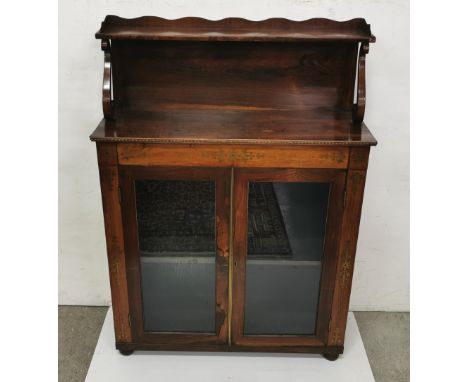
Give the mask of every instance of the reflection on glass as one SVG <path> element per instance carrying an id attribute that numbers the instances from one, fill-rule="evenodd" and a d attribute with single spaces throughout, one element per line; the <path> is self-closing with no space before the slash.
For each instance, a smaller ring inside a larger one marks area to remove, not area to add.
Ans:
<path id="1" fill-rule="evenodd" d="M 312 335 L 315 331 L 327 212 L 329 191 L 329 183 L 250 182 L 249 186 L 248 209 L 248 237 L 244 333 L 248 335 Z"/>
<path id="2" fill-rule="evenodd" d="M 216 248 L 215 225 L 215 183 L 204 181 L 188 181 L 136 180 L 135 185 L 142 291 L 145 331 L 170 332 L 194 332 L 215 333 L 215 260 Z"/>

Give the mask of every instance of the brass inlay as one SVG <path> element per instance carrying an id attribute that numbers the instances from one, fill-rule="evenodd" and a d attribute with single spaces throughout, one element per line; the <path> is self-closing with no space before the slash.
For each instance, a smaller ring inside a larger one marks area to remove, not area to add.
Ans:
<path id="1" fill-rule="evenodd" d="M 232 317 L 232 299 L 233 269 L 233 214 L 234 208 L 233 204 L 234 182 L 234 169 L 235 168 L 231 167 L 230 192 L 230 207 L 229 230 L 229 260 L 228 283 L 228 343 L 231 347 Z"/>
<path id="2" fill-rule="evenodd" d="M 120 287 L 119 267 L 119 261 L 117 260 L 115 260 L 115 262 L 111 268 L 112 277 L 113 277 L 116 283 L 117 287 Z"/>
<path id="3" fill-rule="evenodd" d="M 340 329 L 337 327 L 336 327 L 333 334 L 332 340 L 332 344 L 339 344 L 340 342 Z"/>
<path id="4" fill-rule="evenodd" d="M 346 158 L 345 154 L 343 152 L 339 151 L 339 152 L 324 153 L 320 155 L 320 158 L 323 160 L 329 160 L 334 162 L 343 163 Z"/>
<path id="5" fill-rule="evenodd" d="M 264 153 L 244 150 L 237 151 L 229 150 L 226 151 L 222 150 L 218 150 L 214 152 L 203 152 L 201 156 L 213 159 L 221 163 L 240 162 L 249 162 L 253 160 L 259 160 L 264 158 Z"/>
<path id="6" fill-rule="evenodd" d="M 349 252 L 349 241 L 348 241 L 345 248 L 343 257 L 343 261 L 339 277 L 340 283 L 340 288 L 344 288 L 348 280 L 350 279 L 351 275 L 352 261 L 351 256 Z"/>

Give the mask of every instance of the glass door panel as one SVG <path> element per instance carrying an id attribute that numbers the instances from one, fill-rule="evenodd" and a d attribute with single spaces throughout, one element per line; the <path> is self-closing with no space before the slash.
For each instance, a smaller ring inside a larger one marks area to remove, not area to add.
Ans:
<path id="1" fill-rule="evenodd" d="M 244 332 L 245 335 L 314 335 L 316 326 L 328 207 L 330 183 L 304 182 L 262 182 L 248 181 L 247 243 Z"/>
<path id="2" fill-rule="evenodd" d="M 138 234 L 138 245 L 141 275 L 141 288 L 144 331 L 163 332 L 215 333 L 216 279 L 215 269 L 216 247 L 216 181 L 172 180 L 161 180 L 145 179 L 135 181 L 135 193 Z"/>

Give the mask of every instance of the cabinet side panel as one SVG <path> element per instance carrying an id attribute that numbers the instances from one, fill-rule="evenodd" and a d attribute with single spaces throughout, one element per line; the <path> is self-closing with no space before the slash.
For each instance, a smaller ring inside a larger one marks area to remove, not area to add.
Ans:
<path id="1" fill-rule="evenodd" d="M 339 248 L 339 254 L 333 299 L 329 334 L 328 335 L 328 345 L 335 346 L 342 346 L 344 343 L 344 336 L 346 328 L 346 323 L 349 305 L 357 242 L 366 175 L 366 171 L 360 170 L 349 170 L 347 177 L 346 194 L 346 205 L 343 217 L 342 226 L 342 233 Z"/>
<path id="2" fill-rule="evenodd" d="M 132 340 L 129 322 L 128 292 L 127 287 L 122 221 L 119 194 L 119 177 L 117 163 L 116 147 L 112 144 L 97 144 L 99 166 L 100 182 L 103 208 L 107 250 L 110 280 L 115 334 L 117 342 L 131 342 Z"/>
<path id="3" fill-rule="evenodd" d="M 366 170 L 368 166 L 368 161 L 370 149 L 370 147 L 354 147 L 350 149 L 349 158 L 349 166 L 347 166 L 351 169 L 360 170 Z"/>

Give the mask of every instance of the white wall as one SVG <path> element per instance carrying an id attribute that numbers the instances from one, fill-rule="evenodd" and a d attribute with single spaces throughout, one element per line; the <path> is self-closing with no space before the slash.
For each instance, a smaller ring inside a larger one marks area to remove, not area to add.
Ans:
<path id="1" fill-rule="evenodd" d="M 367 60 L 367 103 L 365 121 L 380 143 L 371 152 L 351 303 L 352 310 L 409 310 L 409 0 L 288 0 L 272 1 L 262 0 L 200 1 L 182 0 L 162 1 L 124 0 L 116 1 L 94 0 L 61 0 L 59 4 L 59 254 L 59 304 L 108 305 L 110 301 L 105 242 L 95 147 L 87 138 L 102 117 L 100 102 L 103 64 L 103 57 L 98 40 L 93 37 L 106 13 L 127 17 L 155 15 L 167 18 L 197 16 L 213 19 L 228 17 L 241 17 L 258 20 L 270 17 L 283 17 L 299 20 L 315 17 L 325 17 L 341 20 L 357 17 L 365 17 L 377 39 L 377 44 L 371 44 Z"/>

